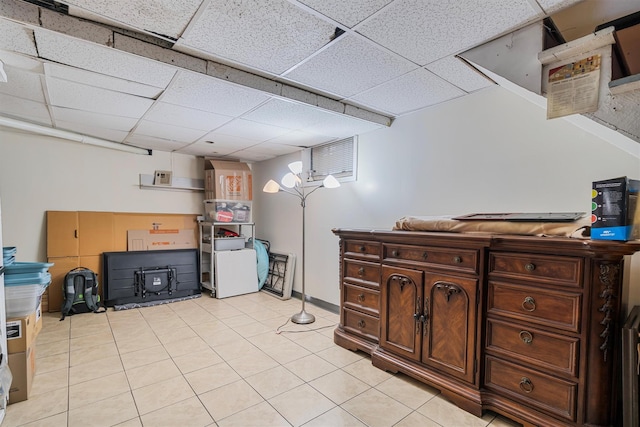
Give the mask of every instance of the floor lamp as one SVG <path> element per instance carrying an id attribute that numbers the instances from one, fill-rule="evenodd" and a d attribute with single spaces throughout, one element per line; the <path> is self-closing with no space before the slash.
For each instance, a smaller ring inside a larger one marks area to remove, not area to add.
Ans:
<path id="1" fill-rule="evenodd" d="M 288 164 L 290 171 L 281 180 L 282 185 L 291 190 L 286 190 L 273 180 L 269 180 L 263 188 L 263 192 L 270 193 L 276 193 L 281 191 L 295 196 L 299 198 L 302 209 L 302 308 L 300 312 L 291 317 L 291 322 L 299 324 L 308 324 L 315 322 L 315 317 L 305 311 L 305 301 L 306 297 L 305 292 L 305 215 L 306 201 L 307 197 L 318 189 L 323 187 L 328 188 L 335 188 L 341 186 L 335 177 L 329 175 L 323 180 L 322 185 L 315 187 L 310 191 L 306 191 L 301 179 L 302 169 L 302 162 L 299 161 Z"/>

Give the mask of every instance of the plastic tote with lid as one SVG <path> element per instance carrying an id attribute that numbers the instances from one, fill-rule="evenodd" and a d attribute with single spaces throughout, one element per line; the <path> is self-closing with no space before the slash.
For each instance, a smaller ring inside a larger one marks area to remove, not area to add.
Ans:
<path id="1" fill-rule="evenodd" d="M 5 268 L 5 296 L 6 314 L 7 318 L 26 316 L 35 311 L 39 303 L 41 296 L 51 281 L 51 274 L 46 270 L 54 264 L 50 263 L 24 262 L 15 262 Z"/>

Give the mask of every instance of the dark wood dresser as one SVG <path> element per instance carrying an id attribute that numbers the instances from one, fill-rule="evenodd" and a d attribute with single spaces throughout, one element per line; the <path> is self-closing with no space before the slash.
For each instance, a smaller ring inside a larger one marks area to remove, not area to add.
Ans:
<path id="1" fill-rule="evenodd" d="M 341 320 L 333 338 L 339 346 L 369 353 L 374 366 L 393 372 L 401 372 L 439 389 L 444 396 L 462 408 L 479 416 L 486 410 L 495 411 L 525 425 L 550 426 L 611 426 L 620 422 L 617 405 L 620 356 L 621 295 L 624 256 L 640 251 L 640 242 L 597 241 L 559 237 L 539 237 L 461 233 L 333 229 L 340 240 L 341 287 Z"/>

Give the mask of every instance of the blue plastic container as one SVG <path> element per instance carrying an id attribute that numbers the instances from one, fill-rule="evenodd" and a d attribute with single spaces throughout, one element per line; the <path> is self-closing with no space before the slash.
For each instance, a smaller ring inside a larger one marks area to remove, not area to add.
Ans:
<path id="1" fill-rule="evenodd" d="M 5 286 L 11 287 L 15 286 L 32 285 L 43 285 L 46 287 L 51 281 L 51 274 L 47 272 L 41 273 L 12 274 L 5 274 Z"/>
<path id="2" fill-rule="evenodd" d="M 46 273 L 50 267 L 54 265 L 53 263 L 27 262 L 15 262 L 12 264 L 6 266 L 5 271 L 5 277 L 14 274 L 44 273 Z"/>

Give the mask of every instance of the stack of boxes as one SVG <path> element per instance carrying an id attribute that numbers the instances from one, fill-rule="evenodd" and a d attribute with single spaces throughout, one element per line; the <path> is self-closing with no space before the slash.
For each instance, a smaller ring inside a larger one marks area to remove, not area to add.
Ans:
<path id="1" fill-rule="evenodd" d="M 205 159 L 205 220 L 220 223 L 252 223 L 251 203 L 252 199 L 252 174 L 249 166 L 245 163 L 240 162 Z"/>
<path id="2" fill-rule="evenodd" d="M 15 262 L 16 248 L 3 248 L 3 262 L 5 266 L 5 289 L 6 325 L 8 363 L 12 376 L 12 381 L 9 390 L 9 404 L 27 400 L 29 396 L 35 371 L 35 340 L 42 327 L 40 297 L 51 281 L 51 276 L 47 269 L 54 265 L 50 263 L 28 262 Z"/>

